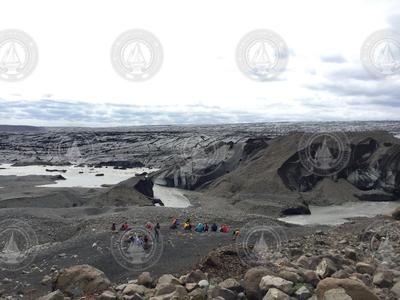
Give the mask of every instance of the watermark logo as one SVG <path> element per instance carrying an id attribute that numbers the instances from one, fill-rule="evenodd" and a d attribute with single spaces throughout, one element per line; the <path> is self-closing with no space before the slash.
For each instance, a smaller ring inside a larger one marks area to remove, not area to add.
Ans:
<path id="1" fill-rule="evenodd" d="M 188 176 L 206 176 L 211 174 L 217 172 L 222 165 L 225 159 L 227 159 L 230 155 L 230 145 L 222 140 L 202 133 L 198 133 L 177 142 L 174 147 L 178 154 L 175 157 L 176 165 L 180 166 L 180 171 Z"/>
<path id="2" fill-rule="evenodd" d="M 148 79 L 155 75 L 159 70 L 162 64 L 163 58 L 163 50 L 161 44 L 155 35 L 147 31 L 139 29 L 135 29 L 123 33 L 117 38 L 112 47 L 111 54 L 111 60 L 114 68 L 123 78 L 134 81 L 143 81 Z"/>
<path id="3" fill-rule="evenodd" d="M 13 29 L 0 31 L 0 78 L 6 81 L 15 81 L 22 80 L 32 73 L 36 66 L 38 61 L 38 50 L 35 42 L 29 35 L 22 31 Z"/>
<path id="4" fill-rule="evenodd" d="M 111 239 L 111 252 L 117 263 L 128 270 L 137 271 L 142 271 L 149 268 L 158 262 L 162 255 L 164 248 L 163 239 L 161 233 L 152 229 L 149 229 L 138 226 L 134 226 L 120 233 L 114 233 Z"/>
<path id="5" fill-rule="evenodd" d="M 331 133 L 324 133 L 304 134 L 300 141 L 298 151 L 301 163 L 305 169 L 314 174 L 320 176 L 328 176 L 336 174 L 346 167 L 349 162 L 351 155 L 351 150 L 350 143 L 345 133 L 329 132 Z"/>
<path id="6" fill-rule="evenodd" d="M 380 30 L 371 34 L 365 41 L 361 50 L 361 60 L 366 70 L 378 77 L 389 77 L 395 75 L 399 75 L 400 71 L 400 33 L 390 30 Z"/>
<path id="7" fill-rule="evenodd" d="M 366 228 L 362 237 L 362 242 L 367 243 L 367 248 L 370 255 L 380 264 L 390 266 L 397 266 L 400 261 L 399 253 L 396 250 L 398 245 L 400 241 L 400 231 L 396 223 L 390 222 L 384 220 L 375 222 Z"/>
<path id="8" fill-rule="evenodd" d="M 36 255 L 36 247 L 38 243 L 37 237 L 35 231 L 26 223 L 22 221 L 14 219 L 8 219 L 0 223 L 0 267 L 9 271 L 17 271 L 28 267 L 33 261 Z"/>
<path id="9" fill-rule="evenodd" d="M 95 135 L 88 134 L 78 134 L 71 137 L 73 138 L 62 138 L 57 145 L 57 150 L 58 161 L 64 163 L 66 162 L 72 165 L 78 166 L 87 163 L 94 155 L 94 147 Z"/>
<path id="10" fill-rule="evenodd" d="M 261 81 L 266 81 L 276 78 L 279 74 L 285 70 L 288 60 L 288 49 L 284 40 L 276 33 L 270 30 L 262 29 L 258 30 L 255 30 L 245 35 L 240 41 L 237 47 L 236 54 L 236 58 L 239 69 L 248 77 L 254 80 Z"/>
<path id="11" fill-rule="evenodd" d="M 281 251 L 283 243 L 287 240 L 286 234 L 282 227 L 276 224 L 266 225 L 257 225 L 253 223 L 246 224 L 240 231 L 236 240 L 236 246 L 239 257 L 244 264 L 250 266 L 264 265 L 277 259 L 282 257 Z"/>

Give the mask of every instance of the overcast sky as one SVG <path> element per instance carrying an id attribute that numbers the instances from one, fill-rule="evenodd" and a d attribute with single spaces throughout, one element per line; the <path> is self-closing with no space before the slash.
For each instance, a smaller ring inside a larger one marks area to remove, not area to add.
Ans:
<path id="1" fill-rule="evenodd" d="M 373 120 L 400 119 L 400 82 L 396 79 L 377 79 L 365 71 L 360 62 L 360 49 L 366 38 L 374 31 L 387 28 L 400 30 L 400 7 L 395 1 L 375 0 L 324 0 L 283 1 L 253 0 L 205 0 L 201 1 L 185 0 L 117 0 L 67 0 L 4 0 L 2 4 L 3 15 L 0 19 L 0 29 L 16 28 L 27 32 L 36 42 L 39 52 L 39 62 L 34 72 L 23 81 L 13 82 L 0 81 L 0 124 L 99 126 L 153 124 L 251 122 L 259 121 L 336 120 Z M 239 71 L 235 59 L 235 53 L 238 42 L 247 32 L 261 28 L 274 30 L 286 41 L 290 54 L 286 71 L 276 80 L 265 82 L 250 80 Z M 164 51 L 163 65 L 155 76 L 145 82 L 132 82 L 124 79 L 115 72 L 110 61 L 111 45 L 122 32 L 136 28 L 146 29 L 158 37 Z"/>

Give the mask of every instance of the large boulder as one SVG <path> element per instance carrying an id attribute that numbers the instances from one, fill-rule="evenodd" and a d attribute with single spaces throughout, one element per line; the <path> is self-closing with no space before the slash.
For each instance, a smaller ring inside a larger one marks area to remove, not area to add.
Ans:
<path id="1" fill-rule="evenodd" d="M 391 290 L 392 293 L 395 294 L 400 300 L 400 281 L 395 284 L 394 285 Z"/>
<path id="2" fill-rule="evenodd" d="M 137 283 L 146 287 L 151 288 L 153 284 L 153 278 L 152 278 L 150 273 L 148 272 L 143 272 L 143 273 L 139 275 L 137 279 Z"/>
<path id="3" fill-rule="evenodd" d="M 392 213 L 392 217 L 396 220 L 400 220 L 400 207 L 396 208 Z"/>
<path id="4" fill-rule="evenodd" d="M 268 275 L 263 277 L 262 278 L 259 285 L 259 286 L 261 290 L 266 292 L 267 291 L 271 288 L 276 288 L 286 293 L 286 294 L 290 294 L 292 291 L 293 286 L 293 282 L 286 280 L 282 278 Z"/>
<path id="5" fill-rule="evenodd" d="M 157 295 L 153 297 L 150 297 L 150 300 L 166 300 L 179 299 L 183 299 L 187 296 L 187 292 L 185 288 L 182 286 L 176 285 L 175 288 L 176 289 L 172 292 L 167 294 Z"/>
<path id="6" fill-rule="evenodd" d="M 237 298 L 237 293 L 233 291 L 219 286 L 215 286 L 211 291 L 211 296 L 212 298 L 216 298 L 221 297 L 226 300 L 236 300 Z"/>
<path id="7" fill-rule="evenodd" d="M 332 289 L 336 289 L 340 288 L 344 289 L 349 296 L 354 300 L 379 300 L 379 298 L 366 286 L 361 282 L 357 280 L 351 279 L 326 278 L 320 281 L 317 286 L 316 293 L 318 300 L 323 300 L 326 292 Z"/>
<path id="8" fill-rule="evenodd" d="M 59 290 L 57 290 L 53 292 L 39 298 L 37 299 L 40 300 L 64 300 L 64 296 L 62 292 Z"/>
<path id="9" fill-rule="evenodd" d="M 290 300 L 290 297 L 286 294 L 278 289 L 274 288 L 270 288 L 267 293 L 263 298 L 263 300 Z"/>
<path id="10" fill-rule="evenodd" d="M 136 293 L 141 295 L 145 295 L 148 290 L 147 288 L 141 285 L 139 285 L 134 283 L 130 283 L 126 285 L 122 292 L 123 295 L 132 295 L 136 294 Z"/>
<path id="11" fill-rule="evenodd" d="M 328 258 L 323 258 L 316 268 L 316 272 L 320 278 L 325 278 L 330 276 L 336 272 L 337 270 L 337 268 L 332 260 Z"/>
<path id="12" fill-rule="evenodd" d="M 332 289 L 325 292 L 323 300 L 352 300 L 352 298 L 348 295 L 344 289 L 340 288 L 336 289 Z"/>
<path id="13" fill-rule="evenodd" d="M 362 274 L 366 274 L 373 275 L 375 270 L 375 267 L 372 265 L 367 263 L 361 262 L 360 262 L 356 264 L 356 268 L 357 272 L 361 273 Z"/>
<path id="14" fill-rule="evenodd" d="M 200 270 L 196 270 L 192 271 L 188 274 L 185 277 L 185 283 L 197 283 L 201 281 L 202 280 L 206 280 L 207 278 L 207 276 Z"/>
<path id="15" fill-rule="evenodd" d="M 244 286 L 248 300 L 260 300 L 262 299 L 264 294 L 262 292 L 259 287 L 260 282 L 262 277 L 266 276 L 267 275 L 272 275 L 272 272 L 268 269 L 264 267 L 254 267 L 256 268 L 252 268 L 247 271 L 244 277 Z"/>
<path id="16" fill-rule="evenodd" d="M 103 272 L 91 266 L 87 265 L 77 265 L 61 270 L 56 279 L 55 284 L 55 288 L 70 296 L 78 297 L 87 294 L 91 294 L 103 292 L 105 290 L 110 286 L 110 281 Z"/>
<path id="17" fill-rule="evenodd" d="M 221 287 L 235 292 L 239 293 L 243 291 L 243 288 L 238 281 L 232 278 L 229 278 L 218 284 Z"/>
<path id="18" fill-rule="evenodd" d="M 168 284 L 181 285 L 182 283 L 179 279 L 174 276 L 170 274 L 164 274 L 166 275 L 162 275 L 158 280 L 158 284 Z"/>

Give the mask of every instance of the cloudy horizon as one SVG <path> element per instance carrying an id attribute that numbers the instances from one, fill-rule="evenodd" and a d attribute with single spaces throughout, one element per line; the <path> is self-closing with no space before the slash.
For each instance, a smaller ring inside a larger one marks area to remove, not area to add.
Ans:
<path id="1" fill-rule="evenodd" d="M 360 59 L 360 51 L 365 40 L 375 31 L 385 29 L 400 31 L 400 5 L 393 1 L 356 0 L 351 2 L 306 0 L 301 2 L 250 0 L 245 5 L 226 0 L 215 3 L 210 0 L 195 4 L 180 0 L 172 0 L 167 3 L 155 0 L 143 2 L 125 0 L 112 4 L 108 1 L 89 0 L 82 3 L 76 0 L 60 3 L 44 0 L 33 3 L 27 0 L 6 1 L 7 13 L 0 21 L 0 29 L 15 28 L 24 30 L 36 41 L 39 54 L 38 66 L 26 79 L 16 82 L 0 81 L 0 124 L 50 126 L 90 126 L 95 127 L 145 125 L 205 124 L 293 121 L 400 120 L 400 77 L 379 78 L 365 70 Z M 141 28 L 152 32 L 160 41 L 163 51 L 163 61 L 159 71 L 151 78 L 142 82 L 134 82 L 123 79 L 114 70 L 110 60 L 110 50 L 117 37 L 123 32 L 133 28 Z M 235 53 L 239 42 L 246 33 L 261 28 L 272 30 L 284 39 L 289 51 L 287 68 L 274 80 L 259 82 L 247 78 L 238 68 Z M 39 9 L 43 4 L 47 10 Z"/>

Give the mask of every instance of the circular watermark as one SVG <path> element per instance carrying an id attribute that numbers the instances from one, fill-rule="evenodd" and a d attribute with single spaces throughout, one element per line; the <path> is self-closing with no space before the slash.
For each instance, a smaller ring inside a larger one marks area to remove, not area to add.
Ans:
<path id="1" fill-rule="evenodd" d="M 268 225 L 257 225 L 252 222 L 243 226 L 236 240 L 236 249 L 240 259 L 243 264 L 250 266 L 264 265 L 277 259 L 282 258 L 282 246 L 287 240 L 286 232 L 282 227 L 276 224 Z"/>
<path id="2" fill-rule="evenodd" d="M 145 30 L 139 29 L 134 29 L 122 33 L 115 41 L 112 47 L 111 54 L 111 61 L 114 68 L 123 78 L 134 81 L 143 81 L 148 79 L 155 75 L 159 70 L 162 64 L 163 58 L 163 51 L 161 43 L 155 35 Z"/>
<path id="3" fill-rule="evenodd" d="M 32 263 L 36 256 L 36 247 L 38 244 L 38 240 L 35 231 L 25 222 L 15 219 L 9 219 L 0 222 L 0 267 L 9 271 L 17 271 L 26 268 Z"/>
<path id="4" fill-rule="evenodd" d="M 298 151 L 300 160 L 304 168 L 315 175 L 322 176 L 328 176 L 333 175 L 339 172 L 347 166 L 350 160 L 351 154 L 351 146 L 346 134 L 337 132 L 330 132 L 328 133 L 324 133 L 304 134 L 299 143 L 299 147 Z"/>
<path id="5" fill-rule="evenodd" d="M 38 50 L 35 42 L 28 34 L 20 30 L 12 29 L 0 31 L 0 79 L 7 81 L 16 81 L 24 79 L 34 71 L 38 61 Z"/>
<path id="6" fill-rule="evenodd" d="M 136 271 L 142 271 L 149 268 L 158 262 L 162 255 L 164 248 L 163 238 L 160 232 L 156 233 L 156 231 L 139 226 L 134 226 L 121 233 L 114 233 L 111 239 L 111 252 L 116 262 L 121 266 L 129 270 Z"/>
<path id="7" fill-rule="evenodd" d="M 85 164 L 94 156 L 94 147 L 95 135 L 89 134 L 75 134 L 70 137 L 64 137 L 57 143 L 56 148 L 56 154 L 58 158 L 58 162 L 68 162 L 69 164 L 77 166 Z"/>
<path id="8" fill-rule="evenodd" d="M 209 136 L 205 134 L 198 133 L 190 136 L 182 142 L 181 140 L 176 143 L 174 148 L 177 150 L 177 155 L 175 156 L 176 164 L 179 165 L 181 172 L 185 173 L 189 176 L 206 176 L 211 174 L 217 172 L 224 162 L 229 156 L 229 150 L 231 146 L 227 143 L 218 138 Z"/>
<path id="9" fill-rule="evenodd" d="M 285 42 L 280 35 L 270 30 L 262 29 L 249 32 L 241 39 L 236 50 L 236 59 L 239 69 L 248 77 L 254 80 L 261 81 L 266 81 L 276 78 L 279 74 L 285 70 L 288 60 L 288 48 Z"/>
<path id="10" fill-rule="evenodd" d="M 365 69 L 377 77 L 388 77 L 400 74 L 400 33 L 390 30 L 380 30 L 373 33 L 367 38 L 362 46 L 360 55 L 362 63 Z"/>
<path id="11" fill-rule="evenodd" d="M 389 222 L 385 220 L 377 221 L 371 224 L 365 229 L 361 238 L 362 242 L 367 244 L 367 249 L 369 254 L 380 264 L 390 266 L 398 266 L 400 260 L 398 246 L 400 242 L 400 230 L 395 222 Z"/>

